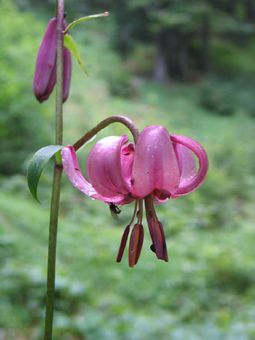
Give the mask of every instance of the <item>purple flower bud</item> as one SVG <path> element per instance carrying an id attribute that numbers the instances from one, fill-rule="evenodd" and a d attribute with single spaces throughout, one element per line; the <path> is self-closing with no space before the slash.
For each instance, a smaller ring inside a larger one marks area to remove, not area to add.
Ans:
<path id="1" fill-rule="evenodd" d="M 55 85 L 56 81 L 56 37 L 57 19 L 53 17 L 49 22 L 41 44 L 38 52 L 36 64 L 35 68 L 34 81 L 34 93 L 39 102 L 43 102 L 45 100 L 47 100 L 53 89 Z"/>
<path id="2" fill-rule="evenodd" d="M 57 18 L 52 18 L 49 22 L 47 27 L 39 49 L 36 62 L 34 78 L 33 87 L 35 96 L 38 100 L 40 102 L 47 100 L 52 92 L 56 83 L 56 63 L 57 45 L 56 41 L 57 23 Z M 63 101 L 65 101 L 68 97 L 70 85 L 72 69 L 71 55 L 69 51 L 64 47 L 63 56 Z M 63 21 L 63 30 L 66 25 Z"/>

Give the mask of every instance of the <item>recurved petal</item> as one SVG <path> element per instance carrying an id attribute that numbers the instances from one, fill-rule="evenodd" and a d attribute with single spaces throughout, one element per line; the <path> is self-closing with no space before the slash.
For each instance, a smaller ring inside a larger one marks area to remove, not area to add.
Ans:
<path id="1" fill-rule="evenodd" d="M 100 200 L 106 203 L 112 203 L 120 205 L 130 203 L 133 199 L 124 195 L 114 195 L 105 197 L 105 196 L 99 194 L 91 184 L 91 183 L 86 180 L 82 174 L 79 166 L 77 157 L 73 146 L 66 146 L 61 150 L 63 167 L 66 174 L 72 185 L 87 196 L 91 198 Z"/>
<path id="2" fill-rule="evenodd" d="M 125 136 L 112 136 L 104 138 L 96 143 L 90 152 L 87 159 L 87 169 L 90 182 L 98 193 L 106 197 L 111 197 L 115 195 L 121 195 L 130 196 L 129 184 L 128 177 L 130 177 L 131 168 L 130 164 L 133 160 L 132 150 L 126 151 L 128 138 L 129 137 Z"/>
<path id="3" fill-rule="evenodd" d="M 121 164 L 123 177 L 129 188 L 131 187 L 131 175 L 134 157 L 134 145 L 131 143 L 122 147 L 121 152 Z"/>
<path id="4" fill-rule="evenodd" d="M 48 88 L 50 79 L 52 79 L 52 72 L 54 68 L 56 60 L 56 37 L 57 19 L 53 17 L 49 22 L 44 35 L 38 52 L 35 69 L 34 80 L 33 85 L 35 97 L 40 101 L 43 101 L 47 88 Z"/>
<path id="5" fill-rule="evenodd" d="M 181 174 L 180 181 L 180 186 L 182 186 L 189 181 L 196 175 L 195 160 L 192 151 L 183 145 L 178 143 L 174 143 L 174 147 L 176 154 L 180 171 L 180 176 Z"/>
<path id="6" fill-rule="evenodd" d="M 62 149 L 61 153 L 62 157 L 63 168 L 68 178 L 75 188 L 76 188 L 82 192 L 86 195 L 92 198 L 96 198 L 100 199 L 98 194 L 90 183 L 86 180 L 82 174 L 79 166 L 78 161 L 74 148 L 71 146 L 67 146 Z"/>
<path id="7" fill-rule="evenodd" d="M 64 103 L 67 99 L 69 95 L 71 81 L 72 69 L 72 60 L 70 51 L 66 48 L 64 48 L 63 53 L 63 101 Z"/>
<path id="8" fill-rule="evenodd" d="M 142 198 L 150 194 L 154 193 L 156 196 L 165 198 L 170 196 L 172 192 L 175 192 L 178 187 L 180 178 L 179 168 L 172 142 L 169 142 L 169 133 L 163 126 L 149 126 L 142 131 L 138 139 L 135 149 L 135 154 L 132 175 L 132 193 L 135 197 Z"/>
<path id="9" fill-rule="evenodd" d="M 185 136 L 177 135 L 171 135 L 170 138 L 175 143 L 177 157 L 179 158 L 180 169 L 183 174 L 180 184 L 177 190 L 173 193 L 172 197 L 175 198 L 181 196 L 186 195 L 195 190 L 203 183 L 207 174 L 208 170 L 208 158 L 206 152 L 202 146 L 196 141 L 191 138 Z M 199 164 L 199 168 L 197 172 L 195 170 L 195 166 L 191 158 L 190 152 L 194 153 L 194 155 L 198 158 Z"/>

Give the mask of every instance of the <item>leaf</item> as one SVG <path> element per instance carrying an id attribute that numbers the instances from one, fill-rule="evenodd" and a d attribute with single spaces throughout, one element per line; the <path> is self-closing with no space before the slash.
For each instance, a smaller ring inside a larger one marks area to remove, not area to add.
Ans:
<path id="1" fill-rule="evenodd" d="M 66 28 L 64 32 L 65 33 L 69 31 L 70 29 L 74 27 L 78 24 L 80 24 L 80 23 L 89 21 L 93 19 L 109 16 L 109 12 L 105 12 L 103 13 L 92 15 L 86 16 L 78 19 L 69 24 Z"/>
<path id="2" fill-rule="evenodd" d="M 65 34 L 64 37 L 64 46 L 71 52 L 73 56 L 77 61 L 83 71 L 88 75 L 88 71 L 83 61 L 81 56 L 77 45 L 73 38 L 68 34 Z"/>
<path id="3" fill-rule="evenodd" d="M 27 177 L 28 185 L 30 191 L 33 197 L 39 202 L 37 195 L 37 189 L 40 177 L 44 168 L 47 163 L 54 155 L 60 151 L 63 146 L 59 145 L 50 145 L 42 148 L 37 151 L 32 158 L 28 167 Z"/>

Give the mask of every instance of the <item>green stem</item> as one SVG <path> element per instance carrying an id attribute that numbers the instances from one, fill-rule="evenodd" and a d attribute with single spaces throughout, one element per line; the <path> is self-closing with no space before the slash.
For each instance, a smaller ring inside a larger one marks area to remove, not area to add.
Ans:
<path id="1" fill-rule="evenodd" d="M 45 340 L 51 340 L 52 338 L 54 307 L 55 283 L 56 252 L 57 239 L 58 217 L 59 213 L 60 193 L 62 166 L 55 160 L 54 174 L 52 190 L 51 205 L 50 215 L 49 232 L 48 255 L 47 289 L 46 300 L 45 332 L 44 337 Z M 58 21 L 57 26 L 57 71 L 56 94 L 56 113 L 55 120 L 56 118 L 55 143 L 58 145 L 62 145 L 63 131 L 63 31 L 64 9 L 64 0 L 57 0 L 57 17 Z"/>

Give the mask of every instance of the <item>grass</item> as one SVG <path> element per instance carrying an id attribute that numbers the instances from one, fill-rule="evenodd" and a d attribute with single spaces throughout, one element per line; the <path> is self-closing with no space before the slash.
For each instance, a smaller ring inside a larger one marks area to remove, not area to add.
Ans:
<path id="1" fill-rule="evenodd" d="M 175 218 L 167 225 L 170 260 L 169 264 L 158 262 L 149 249 L 150 242 L 147 231 L 145 244 L 140 262 L 134 270 L 127 268 L 127 258 L 119 265 L 114 261 L 121 234 L 120 228 L 115 226 L 106 212 L 106 208 L 98 202 L 78 202 L 78 207 L 73 206 L 67 217 L 60 219 L 57 274 L 56 309 L 56 339 L 73 338 L 83 339 L 85 335 L 92 339 L 103 338 L 124 339 L 135 338 L 139 339 L 154 338 L 158 333 L 166 340 L 171 333 L 173 339 L 180 339 L 190 334 L 199 339 L 205 336 L 210 339 L 215 339 L 215 334 L 226 336 L 235 330 L 238 325 L 243 328 L 240 334 L 247 340 L 254 330 L 252 323 L 254 312 L 253 300 L 255 295 L 254 286 L 254 234 L 251 226 L 244 226 L 237 229 L 216 228 L 216 230 L 204 230 L 192 227 L 186 217 L 186 223 L 178 233 L 171 233 L 171 224 L 175 224 Z M 32 330 L 34 325 L 40 326 L 43 321 L 43 315 L 46 263 L 48 211 L 29 200 L 25 201 L 22 196 L 16 196 L 14 206 L 12 194 L 0 193 L 1 219 L 1 232 L 5 235 L 1 242 L 2 258 L 2 275 L 3 279 L 0 292 L 2 303 L 0 319 L 9 336 L 15 331 L 37 338 L 39 329 Z M 82 204 L 88 211 L 84 216 L 77 218 L 74 212 L 80 210 Z M 160 216 L 164 218 L 164 212 L 161 208 Z M 123 225 L 124 221 L 120 221 L 117 225 Z"/>

